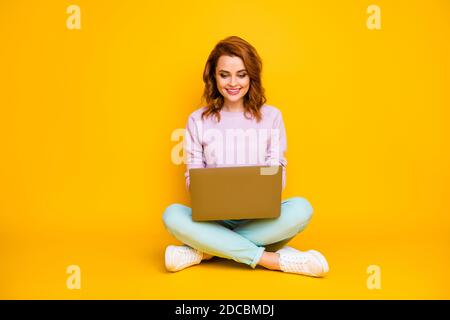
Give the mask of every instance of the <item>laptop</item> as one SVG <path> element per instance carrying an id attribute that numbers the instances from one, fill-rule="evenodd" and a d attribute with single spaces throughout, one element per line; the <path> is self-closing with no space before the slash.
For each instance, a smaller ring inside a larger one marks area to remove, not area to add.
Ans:
<path id="1" fill-rule="evenodd" d="M 239 166 L 237 167 L 201 168 L 190 169 L 190 190 L 192 213 L 192 220 L 197 221 L 229 220 L 279 218 L 281 207 L 282 179 L 282 168 L 279 166 Z"/>

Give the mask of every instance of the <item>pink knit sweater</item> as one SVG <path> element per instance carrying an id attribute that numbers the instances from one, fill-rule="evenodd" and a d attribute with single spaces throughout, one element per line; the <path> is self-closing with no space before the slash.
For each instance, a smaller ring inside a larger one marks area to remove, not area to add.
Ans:
<path id="1" fill-rule="evenodd" d="M 189 168 L 221 167 L 267 165 L 280 165 L 282 169 L 282 188 L 284 189 L 286 181 L 286 174 L 285 170 L 287 163 L 285 153 L 287 148 L 286 133 L 281 112 L 275 106 L 263 105 L 261 109 L 262 119 L 258 124 L 255 119 L 247 119 L 243 112 L 220 111 L 221 119 L 218 123 L 216 118 L 211 116 L 202 120 L 201 115 L 206 108 L 202 107 L 192 112 L 188 118 L 184 143 L 184 149 L 186 153 L 187 169 L 185 173 L 186 187 L 189 191 Z"/>

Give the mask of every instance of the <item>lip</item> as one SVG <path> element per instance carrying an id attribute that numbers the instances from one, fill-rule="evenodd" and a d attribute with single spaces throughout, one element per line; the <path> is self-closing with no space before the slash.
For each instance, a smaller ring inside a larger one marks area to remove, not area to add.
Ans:
<path id="1" fill-rule="evenodd" d="M 231 95 L 235 95 L 239 93 L 241 88 L 237 88 L 235 89 L 226 89 L 227 93 Z"/>

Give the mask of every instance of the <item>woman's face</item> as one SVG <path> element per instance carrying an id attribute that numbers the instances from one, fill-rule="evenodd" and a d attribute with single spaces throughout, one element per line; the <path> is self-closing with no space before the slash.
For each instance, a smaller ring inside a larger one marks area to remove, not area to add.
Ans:
<path id="1" fill-rule="evenodd" d="M 240 57 L 222 56 L 218 60 L 216 70 L 216 80 L 218 89 L 223 96 L 226 103 L 235 103 L 242 99 L 248 91 L 250 86 L 250 78 Z"/>

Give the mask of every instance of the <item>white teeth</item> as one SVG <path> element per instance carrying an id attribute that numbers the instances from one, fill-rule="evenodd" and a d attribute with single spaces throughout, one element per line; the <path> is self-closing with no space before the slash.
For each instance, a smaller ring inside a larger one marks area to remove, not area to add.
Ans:
<path id="1" fill-rule="evenodd" d="M 229 93 L 227 94 L 233 95 L 237 95 L 239 92 L 241 88 L 236 88 L 238 89 L 227 89 L 225 90 Z"/>

